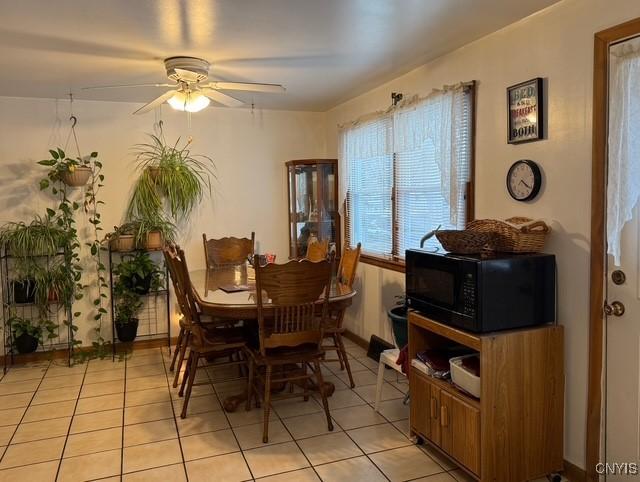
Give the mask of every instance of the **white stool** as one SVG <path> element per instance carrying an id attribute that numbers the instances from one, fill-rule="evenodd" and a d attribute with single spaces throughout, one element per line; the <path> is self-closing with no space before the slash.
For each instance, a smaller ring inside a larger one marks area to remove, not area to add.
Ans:
<path id="1" fill-rule="evenodd" d="M 393 349 L 384 350 L 380 355 L 379 365 L 377 379 L 377 383 L 375 401 L 375 411 L 379 413 L 379 405 L 381 400 L 384 377 L 385 366 L 392 368 L 403 376 L 407 376 L 402 371 L 401 365 L 396 364 L 400 351 L 399 349 L 395 348 Z"/>

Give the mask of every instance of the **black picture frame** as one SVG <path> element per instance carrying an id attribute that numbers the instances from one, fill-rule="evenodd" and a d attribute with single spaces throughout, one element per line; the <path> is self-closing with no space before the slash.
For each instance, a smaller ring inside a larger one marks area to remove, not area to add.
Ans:
<path id="1" fill-rule="evenodd" d="M 507 96 L 508 144 L 517 144 L 536 141 L 544 139 L 545 131 L 545 119 L 543 78 L 537 77 L 521 83 L 507 87 Z"/>

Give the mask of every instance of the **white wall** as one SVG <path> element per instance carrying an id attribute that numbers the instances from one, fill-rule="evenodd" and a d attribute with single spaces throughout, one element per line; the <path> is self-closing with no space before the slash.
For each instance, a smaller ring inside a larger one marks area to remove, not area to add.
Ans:
<path id="1" fill-rule="evenodd" d="M 207 155 L 215 159 L 217 179 L 213 184 L 214 196 L 204 201 L 190 222 L 182 227 L 180 243 L 185 247 L 191 269 L 205 264 L 201 237 L 204 231 L 209 237 L 246 236 L 255 230 L 258 249 L 263 252 L 275 252 L 280 260 L 288 257 L 286 181 L 284 163 L 288 159 L 325 157 L 324 114 L 297 112 L 256 110 L 253 115 L 249 109 L 209 108 L 193 116 L 189 130 L 185 114 L 165 108 L 163 112 L 164 130 L 168 141 L 193 136 L 193 152 Z M 0 97 L 0 224 L 9 221 L 30 220 L 33 215 L 55 205 L 51 197 L 39 192 L 37 182 L 47 169 L 36 164 L 37 160 L 47 158 L 49 147 L 64 146 L 69 132 L 69 102 L 46 99 Z M 105 187 L 101 195 L 106 204 L 102 209 L 104 226 L 108 229 L 121 222 L 128 198 L 129 189 L 136 178 L 134 158 L 130 147 L 145 140 L 145 133 L 153 131 L 154 113 L 137 116 L 130 115 L 140 105 L 111 102 L 74 101 L 73 108 L 78 120 L 77 131 L 82 154 L 97 150 L 104 165 Z M 87 345 L 91 340 L 88 304 L 92 296 L 78 303 L 84 314 L 80 324 L 79 337 Z M 105 337 L 110 338 L 110 324 L 106 322 Z M 76 155 L 70 144 L 66 152 Z M 88 224 L 81 213 L 81 226 Z"/>
<path id="2" fill-rule="evenodd" d="M 567 0 L 438 59 L 329 111 L 327 115 L 328 156 L 337 154 L 337 124 L 354 119 L 363 114 L 388 107 L 391 92 L 403 92 L 406 96 L 428 93 L 431 89 L 460 81 L 477 80 L 476 195 L 476 213 L 478 217 L 503 218 L 520 215 L 548 220 L 554 229 L 546 250 L 557 255 L 559 274 L 559 322 L 565 326 L 566 403 L 565 414 L 565 459 L 584 468 L 585 422 L 587 387 L 591 140 L 593 55 L 593 37 L 595 32 L 640 16 L 640 2 L 633 0 Z M 548 140 L 515 146 L 506 144 L 506 87 L 537 76 L 545 77 L 548 89 Z M 360 270 L 361 295 L 347 325 L 360 336 L 367 338 L 373 333 L 390 335 L 384 313 L 394 293 L 402 289 L 404 276 L 365 265 Z M 538 199 L 528 204 L 514 202 L 505 189 L 505 175 L 510 164 L 521 158 L 534 159 L 544 170 L 544 187 Z"/>

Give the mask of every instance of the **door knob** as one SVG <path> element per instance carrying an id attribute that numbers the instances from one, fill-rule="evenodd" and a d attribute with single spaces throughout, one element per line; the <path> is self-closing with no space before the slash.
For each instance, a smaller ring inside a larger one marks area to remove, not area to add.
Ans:
<path id="1" fill-rule="evenodd" d="M 615 301 L 610 304 L 606 303 L 604 307 L 604 311 L 606 315 L 610 316 L 612 315 L 618 317 L 622 316 L 625 312 L 625 308 L 624 304 L 618 301 Z"/>

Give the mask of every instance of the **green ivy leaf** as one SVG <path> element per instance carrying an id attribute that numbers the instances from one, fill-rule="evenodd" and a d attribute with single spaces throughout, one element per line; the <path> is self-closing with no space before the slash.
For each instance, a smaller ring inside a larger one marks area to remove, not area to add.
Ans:
<path id="1" fill-rule="evenodd" d="M 49 181 L 46 179 L 42 179 L 39 184 L 40 190 L 44 190 L 48 188 L 49 186 Z"/>
<path id="2" fill-rule="evenodd" d="M 53 158 L 54 159 L 56 160 L 60 158 L 60 157 L 59 153 L 54 150 L 49 150 L 50 153 Z M 55 162 L 54 163 L 55 165 Z"/>
<path id="3" fill-rule="evenodd" d="M 95 152 L 91 152 L 90 157 L 95 158 L 98 156 L 98 153 L 94 151 Z"/>
<path id="4" fill-rule="evenodd" d="M 54 166 L 56 163 L 56 161 L 52 159 L 48 159 L 50 160 L 43 160 L 36 162 L 39 164 L 45 166 Z"/>

